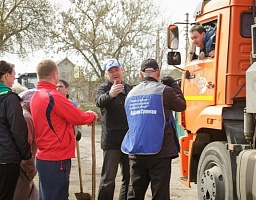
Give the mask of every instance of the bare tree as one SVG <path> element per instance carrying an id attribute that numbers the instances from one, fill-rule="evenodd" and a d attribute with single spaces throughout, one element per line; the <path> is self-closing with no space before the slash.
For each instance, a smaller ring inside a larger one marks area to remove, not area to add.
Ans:
<path id="1" fill-rule="evenodd" d="M 13 54 L 17 54 L 22 57 L 35 50 L 44 47 L 47 39 L 46 35 L 48 30 L 52 24 L 54 11 L 50 3 L 46 0 L 0 0 L 0 54 L 10 53 Z"/>
<path id="2" fill-rule="evenodd" d="M 103 60 L 110 57 L 114 57 L 121 60 L 127 76 L 125 76 L 128 82 L 132 82 L 133 79 L 138 77 L 138 71 L 141 60 L 147 57 L 155 57 L 156 34 L 155 20 L 159 13 L 150 0 L 146 1 L 142 0 L 108 0 L 104 1 L 90 0 L 86 1 L 80 0 L 71 0 L 71 7 L 66 11 L 61 13 L 61 17 L 56 25 L 56 29 L 52 31 L 52 36 L 56 39 L 59 51 L 71 51 L 82 57 L 85 62 L 84 67 L 87 73 L 92 73 L 95 79 L 104 80 L 104 73 L 102 65 Z"/>

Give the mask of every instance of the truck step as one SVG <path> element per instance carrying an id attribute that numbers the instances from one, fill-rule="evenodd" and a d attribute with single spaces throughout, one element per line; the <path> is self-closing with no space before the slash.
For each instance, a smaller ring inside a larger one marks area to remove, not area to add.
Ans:
<path id="1" fill-rule="evenodd" d="M 186 182 L 188 179 L 188 177 L 186 176 L 182 177 L 180 177 L 181 180 Z"/>

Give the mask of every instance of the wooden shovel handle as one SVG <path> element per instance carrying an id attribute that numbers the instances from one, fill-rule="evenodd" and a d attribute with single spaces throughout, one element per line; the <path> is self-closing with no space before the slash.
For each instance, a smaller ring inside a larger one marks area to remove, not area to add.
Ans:
<path id="1" fill-rule="evenodd" d="M 80 152 L 79 141 L 76 141 L 77 158 L 78 162 L 79 179 L 80 187 L 80 192 L 83 193 L 82 179 L 81 164 L 81 159 Z M 75 130 L 75 134 L 77 134 L 78 130 L 76 125 L 74 128 Z"/>
<path id="2" fill-rule="evenodd" d="M 92 155 L 92 200 L 95 200 L 96 188 L 96 177 L 95 179 L 96 173 L 96 159 L 95 144 L 95 122 L 96 124 L 95 120 L 92 124 L 91 139 Z"/>

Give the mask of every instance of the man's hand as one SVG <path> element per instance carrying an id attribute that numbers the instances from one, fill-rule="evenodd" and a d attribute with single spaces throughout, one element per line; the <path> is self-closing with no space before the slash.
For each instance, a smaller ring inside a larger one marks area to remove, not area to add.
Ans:
<path id="1" fill-rule="evenodd" d="M 205 53 L 204 52 L 200 52 L 198 56 L 198 57 L 200 60 L 205 58 Z"/>
<path id="2" fill-rule="evenodd" d="M 124 85 L 120 83 L 117 83 L 116 79 L 114 82 L 114 83 L 111 88 L 109 93 L 112 98 L 116 97 L 116 96 L 124 90 Z"/>
<path id="3" fill-rule="evenodd" d="M 161 80 L 161 81 L 163 84 L 171 87 L 173 83 L 175 83 L 176 82 L 174 78 L 170 76 L 164 76 Z"/>
<path id="4" fill-rule="evenodd" d="M 213 50 L 208 53 L 209 57 L 214 58 L 215 52 L 215 50 Z"/>
<path id="5" fill-rule="evenodd" d="M 87 112 L 92 114 L 95 115 L 96 119 L 95 120 L 99 119 L 98 118 L 98 116 L 96 112 L 89 110 Z"/>

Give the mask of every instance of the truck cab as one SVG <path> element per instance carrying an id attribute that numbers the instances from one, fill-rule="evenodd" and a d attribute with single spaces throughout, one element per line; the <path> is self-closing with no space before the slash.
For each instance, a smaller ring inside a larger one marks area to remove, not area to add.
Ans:
<path id="1" fill-rule="evenodd" d="M 236 169 L 237 171 L 236 161 L 238 154 L 245 149 L 252 148 L 252 144 L 247 139 L 244 134 L 244 110 L 246 106 L 246 92 L 245 77 L 246 71 L 250 66 L 250 55 L 252 50 L 251 27 L 253 21 L 252 0 L 202 0 L 195 10 L 195 20 L 192 24 L 198 24 L 203 26 L 207 30 L 215 29 L 215 53 L 213 58 L 207 57 L 199 60 L 197 47 L 191 42 L 183 72 L 181 83 L 181 87 L 187 103 L 187 109 L 183 112 L 179 114 L 179 123 L 185 131 L 186 135 L 180 138 L 181 149 L 180 153 L 181 181 L 189 187 L 191 182 L 197 183 L 198 195 L 198 199 L 224 199 L 229 200 L 237 199 L 236 184 Z M 178 26 L 174 23 L 168 27 L 168 46 L 171 50 L 168 54 L 168 64 L 174 65 L 180 64 L 180 54 L 176 51 L 179 40 L 178 33 Z"/>

